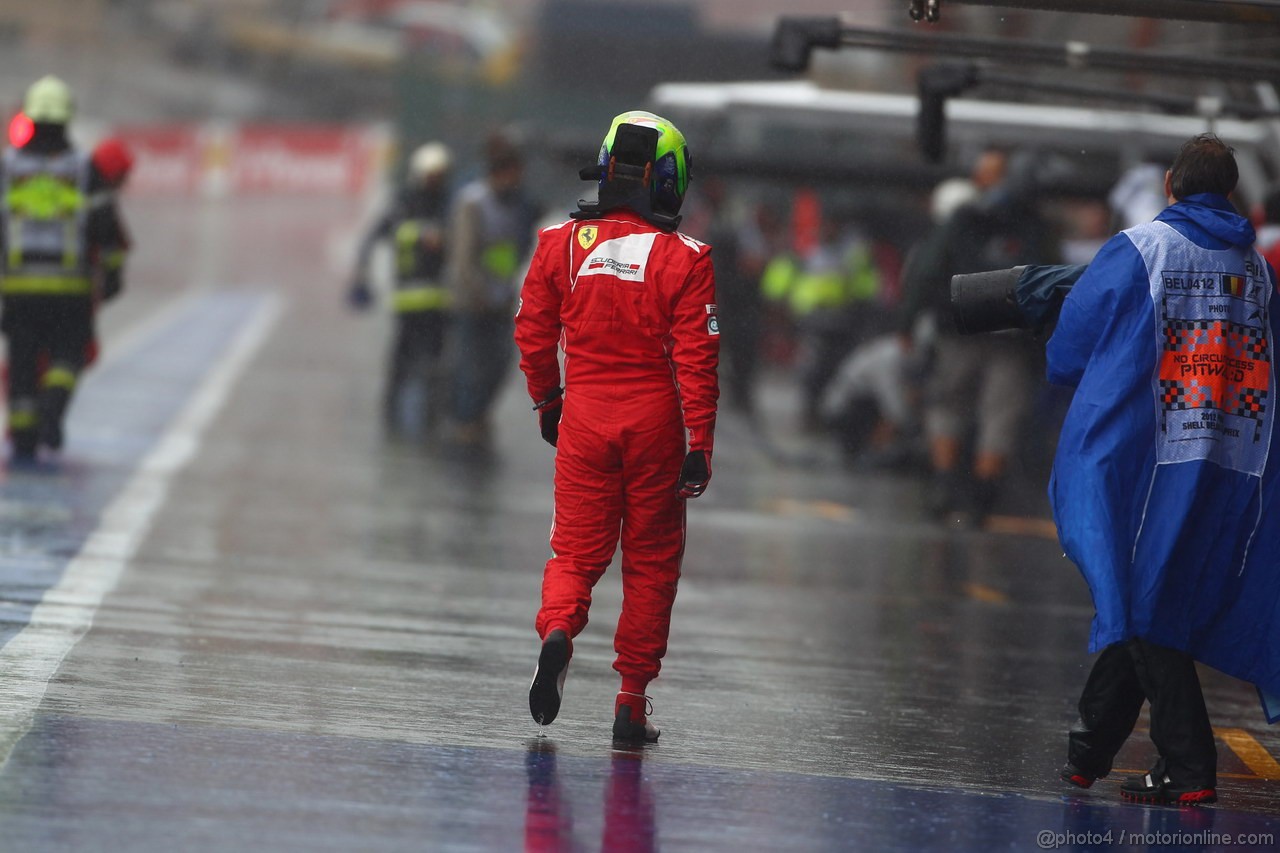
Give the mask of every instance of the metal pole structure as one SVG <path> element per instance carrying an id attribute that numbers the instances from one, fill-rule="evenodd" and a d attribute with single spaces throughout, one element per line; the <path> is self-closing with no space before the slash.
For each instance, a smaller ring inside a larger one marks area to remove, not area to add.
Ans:
<path id="1" fill-rule="evenodd" d="M 779 21 L 772 43 L 771 63 L 780 70 L 803 71 L 807 69 L 812 49 L 845 47 L 988 60 L 1007 63 L 1105 71 L 1147 73 L 1165 76 L 1226 80 L 1280 80 L 1280 63 L 1254 60 L 1211 58 L 1153 52 L 1141 52 L 1094 46 L 1083 42 L 1064 43 L 965 36 L 909 30 L 879 30 L 845 26 L 836 18 L 783 17 Z"/>
<path id="2" fill-rule="evenodd" d="M 1280 25 L 1280 0 L 940 0 L 940 2 L 969 5 L 1022 8 L 1027 9 L 1211 22 Z"/>
<path id="3" fill-rule="evenodd" d="M 1120 101 L 1129 104 L 1138 103 L 1155 107 L 1168 113 L 1209 117 L 1230 116 L 1246 119 L 1280 119 L 1280 108 L 1223 99 L 1166 94 L 1134 92 L 1091 86 L 1040 80 L 1031 80 L 1015 75 L 980 70 L 975 71 L 975 86 L 995 85 L 1037 93 L 1054 94 L 1085 99 Z"/>
<path id="4" fill-rule="evenodd" d="M 1095 46 L 1080 42 L 1061 43 L 940 34 L 927 34 L 917 31 L 886 31 L 849 27 L 841 31 L 841 46 L 903 52 L 938 53 L 961 57 L 1014 63 L 1107 71 L 1146 73 L 1184 77 L 1245 80 L 1280 79 L 1280 63 L 1242 59 L 1228 59 L 1134 51 Z"/>

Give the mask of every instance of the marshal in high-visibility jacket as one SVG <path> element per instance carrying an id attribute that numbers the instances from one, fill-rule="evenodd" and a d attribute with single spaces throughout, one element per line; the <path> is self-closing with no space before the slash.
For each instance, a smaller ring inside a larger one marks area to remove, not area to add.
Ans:
<path id="1" fill-rule="evenodd" d="M 869 249 L 865 244 L 857 243 L 837 258 L 837 263 L 816 263 L 800 264 L 790 253 L 778 255 L 770 261 L 762 274 L 761 283 L 762 294 L 768 301 L 785 303 L 792 316 L 798 320 L 821 310 L 843 309 L 853 303 L 871 301 L 880 295 L 881 281 Z"/>
<path id="2" fill-rule="evenodd" d="M 365 307 L 373 300 L 368 275 L 373 248 L 381 241 L 390 241 L 394 251 L 394 289 L 389 302 L 396 315 L 396 333 L 387 361 L 387 375 L 383 399 L 384 422 L 389 429 L 413 428 L 419 417 L 429 426 L 435 422 L 443 407 L 443 357 L 451 298 L 442 281 L 446 256 L 448 216 L 451 199 L 449 184 L 452 156 L 443 143 L 431 142 L 417 148 L 409 158 L 406 185 L 370 229 L 360 247 L 354 280 L 348 296 L 354 307 Z M 423 411 L 410 413 L 406 409 L 413 401 L 412 387 L 421 387 Z"/>
<path id="3" fill-rule="evenodd" d="M 72 145 L 66 131 L 73 110 L 70 92 L 59 79 L 46 76 L 29 88 L 23 109 L 34 130 L 24 146 L 6 150 L 0 162 L 0 299 L 3 303 L 2 329 L 9 346 L 8 428 L 13 444 L 13 461 L 32 461 L 40 444 L 57 451 L 63 444 L 62 420 L 85 361 L 86 348 L 93 336 L 93 314 L 96 301 L 114 298 L 122 288 L 124 263 L 128 242 L 109 181 L 96 168 L 89 154 Z"/>
<path id="4" fill-rule="evenodd" d="M 785 305 L 798 333 L 799 357 L 797 368 L 803 391 L 804 421 L 809 428 L 817 428 L 820 421 L 819 411 L 822 394 L 843 360 L 873 327 L 881 290 L 881 275 L 875 266 L 868 242 L 858 237 L 842 240 L 833 223 L 828 223 L 825 241 L 798 261 L 786 254 L 776 257 L 764 270 L 761 283 L 762 293 L 766 300 Z"/>

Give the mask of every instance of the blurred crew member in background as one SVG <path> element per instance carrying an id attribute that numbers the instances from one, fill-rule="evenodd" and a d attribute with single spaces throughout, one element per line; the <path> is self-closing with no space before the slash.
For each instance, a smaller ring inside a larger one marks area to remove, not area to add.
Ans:
<path id="1" fill-rule="evenodd" d="M 436 423 L 448 397 L 442 364 L 448 318 L 449 294 L 443 283 L 449 202 L 450 151 L 442 143 L 432 142 L 417 148 L 409 158 L 406 184 L 367 234 L 359 250 L 348 301 L 360 310 L 373 301 L 368 278 L 371 254 L 380 241 L 391 239 L 394 247 L 394 291 L 390 301 L 396 317 L 396 331 L 388 359 L 383 401 L 383 421 L 390 432 L 413 432 Z"/>
<path id="2" fill-rule="evenodd" d="M 545 726 L 558 716 L 573 639 L 586 627 L 592 589 L 607 568 L 621 539 L 623 603 L 615 637 L 615 670 L 623 677 L 614 708 L 613 739 L 624 742 L 656 741 L 659 732 L 648 719 L 646 687 L 660 673 L 685 542 L 685 500 L 702 494 L 709 480 L 718 391 L 719 328 L 710 248 L 676 230 L 689 176 L 690 157 L 683 135 L 668 121 L 647 112 L 628 112 L 616 117 L 601 148 L 598 165 L 580 173 L 599 182 L 598 202 L 582 202 L 571 220 L 541 231 L 515 323 L 522 366 L 544 438 L 557 448 L 551 560 L 546 564 L 536 628 L 543 644 L 529 699 L 533 718 Z M 566 372 L 562 380 L 557 345 L 564 346 Z"/>
<path id="3" fill-rule="evenodd" d="M 0 278 L 0 296 L 3 302 L 3 332 L 8 342 L 9 379 L 8 400 L 13 462 L 33 462 L 40 445 L 56 451 L 63 445 L 63 419 L 92 339 L 95 297 L 110 301 L 121 292 L 127 239 L 115 202 L 113 187 L 87 154 L 70 144 L 67 127 L 73 116 L 73 97 L 65 82 L 49 75 L 32 84 L 26 95 L 22 112 L 33 122 L 33 132 L 24 146 L 5 150 L 0 169 L 3 199 L 0 211 L 0 254 L 4 277 Z M 41 373 L 41 353 L 48 353 L 48 367 Z"/>
<path id="4" fill-rule="evenodd" d="M 993 149 L 981 154 L 970 176 L 980 196 L 962 205 L 915 250 L 904 274 L 907 310 L 899 329 L 909 329 L 916 319 L 915 311 L 932 305 L 939 308 L 936 353 L 926 392 L 925 422 L 933 477 L 927 501 L 929 512 L 940 518 L 953 509 L 967 510 L 973 522 L 980 525 L 991 511 L 1031 405 L 1034 351 L 1025 336 L 998 334 L 967 337 L 957 334 L 948 310 L 943 309 L 954 274 L 1057 260 L 1047 227 L 1036 206 L 1036 182 L 1031 160 L 1024 155 L 1012 169 L 1004 152 Z M 965 465 L 966 437 L 975 432 L 972 469 Z"/>
<path id="5" fill-rule="evenodd" d="M 1164 177 L 1167 170 L 1165 165 L 1148 162 L 1143 162 L 1130 167 L 1121 175 L 1108 194 L 1108 203 L 1118 221 L 1118 228 L 1125 229 L 1150 222 L 1168 205 L 1164 191 Z"/>
<path id="6" fill-rule="evenodd" d="M 452 358 L 455 382 L 454 415 L 457 422 L 456 440 L 465 444 L 484 444 L 489 436 L 488 413 L 510 365 L 513 353 L 511 339 L 518 273 L 533 243 L 539 210 L 523 190 L 523 155 L 517 142 L 507 134 L 495 133 L 486 145 L 486 176 L 467 185 L 460 192 L 452 219 L 447 251 L 448 281 L 454 314 Z"/>
<path id="7" fill-rule="evenodd" d="M 101 140 L 94 148 L 90 158 L 93 166 L 102 179 L 103 186 L 98 195 L 104 199 L 108 198 L 114 203 L 118 204 L 119 193 L 123 190 L 134 165 L 133 153 L 123 141 L 114 136 Z M 95 299 L 94 325 L 85 355 L 85 361 L 82 371 L 95 363 L 100 353 L 96 324 L 96 308 L 108 298 L 105 292 L 108 285 L 106 269 L 97 268 L 94 291 Z M 120 225 L 120 239 L 122 248 L 127 252 L 131 246 L 130 236 L 122 221 L 118 220 Z"/>
<path id="8" fill-rule="evenodd" d="M 737 221 L 730 206 L 728 188 L 722 180 L 714 178 L 705 183 L 700 197 L 705 199 L 710 220 L 704 229 L 706 242 L 715 247 L 714 262 L 720 325 L 723 333 L 720 363 L 720 384 L 728 405 L 750 418 L 755 418 L 755 385 L 760 357 L 760 343 L 763 309 L 763 298 L 759 282 L 764 267 L 774 251 L 767 243 L 754 208 L 748 221 Z M 761 204 L 759 218 L 772 216 L 772 210 Z M 700 237 L 704 235 L 686 227 L 685 231 Z"/>
<path id="9" fill-rule="evenodd" d="M 775 302 L 785 302 L 797 329 L 799 349 L 797 367 L 802 389 L 802 413 L 804 429 L 811 431 L 822 430 L 820 411 L 823 394 L 845 357 L 855 348 L 875 322 L 881 283 L 869 242 L 858 227 L 830 216 L 822 221 L 820 242 L 792 266 L 775 265 L 762 285 L 765 298 Z"/>
<path id="10" fill-rule="evenodd" d="M 761 282 L 767 267 L 784 243 L 784 224 L 773 206 L 762 202 L 752 207 L 746 220 L 737 227 L 734 241 L 735 263 L 730 267 L 732 279 L 726 284 L 733 295 L 731 314 L 723 313 L 721 327 L 730 363 L 725 382 L 730 404 L 753 420 L 757 415 L 756 385 L 764 349 L 765 307 Z M 717 276 L 717 293 L 726 290 Z M 730 266 L 717 261 L 717 268 Z M 718 245 L 712 238 L 711 245 Z"/>
<path id="11" fill-rule="evenodd" d="M 1160 758 L 1146 775 L 1130 777 L 1119 786 L 1122 798 L 1143 803 L 1192 805 L 1216 801 L 1216 747 L 1194 659 L 1276 692 L 1277 631 L 1275 624 L 1280 582 L 1274 570 L 1277 550 L 1277 454 L 1274 409 L 1275 274 L 1254 248 L 1255 230 L 1227 200 L 1239 177 L 1232 150 L 1207 133 L 1185 143 L 1165 177 L 1166 209 L 1151 222 L 1125 230 L 1106 243 L 1066 298 L 1047 349 L 1049 381 L 1076 389 L 1055 456 L 1050 495 L 1061 544 L 1088 582 L 1096 610 L 1089 650 L 1100 652 L 1079 701 L 1080 720 L 1071 730 L 1063 780 L 1083 788 L 1111 772 L 1113 759 L 1132 731 L 1145 701 L 1150 703 L 1150 735 Z"/>

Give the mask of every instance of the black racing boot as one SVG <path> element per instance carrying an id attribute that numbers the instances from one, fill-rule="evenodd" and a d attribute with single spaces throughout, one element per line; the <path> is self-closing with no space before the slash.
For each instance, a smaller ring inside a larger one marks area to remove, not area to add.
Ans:
<path id="1" fill-rule="evenodd" d="M 1217 802 L 1216 789 L 1211 786 L 1184 786 L 1175 784 L 1163 769 L 1163 760 L 1145 775 L 1128 777 L 1120 786 L 1121 797 L 1127 801 L 1145 804 L 1162 805 L 1186 805 L 1193 806 L 1211 804 Z"/>
<path id="2" fill-rule="evenodd" d="M 652 743 L 658 740 L 661 731 L 647 719 L 647 713 L 651 711 L 651 702 L 647 696 L 620 691 L 615 702 L 615 716 L 612 733 L 613 740 L 617 743 L 634 744 Z"/>
<path id="3" fill-rule="evenodd" d="M 571 655 L 571 643 L 564 630 L 553 630 L 548 634 L 543 643 L 529 694 L 529 704 L 532 717 L 540 725 L 548 725 L 556 719 L 561 703 L 568 665 Z"/>

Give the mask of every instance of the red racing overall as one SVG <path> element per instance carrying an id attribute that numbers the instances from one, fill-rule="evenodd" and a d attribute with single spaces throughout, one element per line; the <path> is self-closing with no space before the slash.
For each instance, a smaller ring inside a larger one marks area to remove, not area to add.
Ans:
<path id="1" fill-rule="evenodd" d="M 666 646 L 685 539 L 685 506 L 676 489 L 686 448 L 711 454 L 716 411 L 719 335 L 710 247 L 677 232 L 663 231 L 627 209 L 615 209 L 596 219 L 574 220 L 543 230 L 523 287 L 515 334 L 530 395 L 536 402 L 551 398 L 562 385 L 557 345 L 565 352 L 564 400 L 556 455 L 554 524 L 536 628 L 541 638 L 560 628 L 572 639 L 586 627 L 592 588 L 607 568 L 621 539 L 624 602 L 615 638 L 615 668 L 623 677 L 625 690 L 640 692 L 658 674 Z"/>

